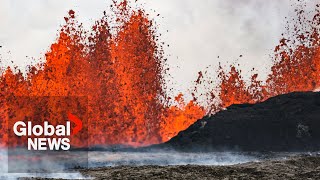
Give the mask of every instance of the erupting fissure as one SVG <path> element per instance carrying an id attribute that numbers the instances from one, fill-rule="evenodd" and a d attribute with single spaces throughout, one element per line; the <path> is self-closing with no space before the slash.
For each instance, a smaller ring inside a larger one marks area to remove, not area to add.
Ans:
<path id="1" fill-rule="evenodd" d="M 221 67 L 219 72 L 219 94 L 209 93 L 212 102 L 219 102 L 211 105 L 213 107 L 202 107 L 195 96 L 191 102 L 185 102 L 182 93 L 175 98 L 177 105 L 169 105 L 170 98 L 166 96 L 166 87 L 164 79 L 166 72 L 162 48 L 158 42 L 158 35 L 154 22 L 150 20 L 143 10 L 132 10 L 125 0 L 121 3 L 113 5 L 114 15 L 118 25 L 114 28 L 115 34 L 110 33 L 112 29 L 108 24 L 108 16 L 104 16 L 93 26 L 91 31 L 85 31 L 76 19 L 75 12 L 70 9 L 68 17 L 65 17 L 66 25 L 62 26 L 57 40 L 45 55 L 45 63 L 30 67 L 25 78 L 19 70 L 14 71 L 9 67 L 0 75 L 0 141 L 3 146 L 8 144 L 7 125 L 7 108 L 9 103 L 19 96 L 83 96 L 88 97 L 88 115 L 89 145 L 114 145 L 121 144 L 135 146 L 141 146 L 165 142 L 201 118 L 207 113 L 213 113 L 232 104 L 259 102 L 276 95 L 296 91 L 312 91 L 320 86 L 320 70 L 319 23 L 319 11 L 314 17 L 312 22 L 301 22 L 303 18 L 299 18 L 298 24 L 312 24 L 310 31 L 306 32 L 297 31 L 291 42 L 296 46 L 290 47 L 288 38 L 281 40 L 280 45 L 275 49 L 276 59 L 266 82 L 257 80 L 258 74 L 252 76 L 250 84 L 248 86 L 240 75 L 240 71 L 233 65 L 228 73 Z M 198 84 L 205 78 L 205 74 L 199 72 Z M 47 112 L 45 118 L 50 119 L 51 112 Z M 81 147 L 81 140 L 73 143 Z M 297 16 L 302 17 L 304 12 L 299 12 Z M 10 105 L 11 109 L 19 106 Z"/>
<path id="2" fill-rule="evenodd" d="M 20 96 L 83 96 L 88 97 L 88 117 L 89 145 L 116 145 L 120 144 L 134 146 L 140 146 L 159 143 L 168 140 L 180 131 L 185 129 L 196 120 L 202 117 L 205 113 L 204 109 L 193 102 L 183 107 L 168 106 L 169 99 L 165 96 L 164 68 L 165 64 L 161 47 L 157 42 L 159 37 L 156 31 L 154 22 L 149 19 L 143 10 L 134 10 L 124 1 L 119 4 L 114 3 L 113 8 L 117 25 L 114 29 L 115 35 L 110 34 L 111 30 L 108 24 L 108 18 L 113 18 L 105 15 L 93 26 L 91 31 L 85 31 L 76 19 L 75 12 L 70 9 L 68 17 L 65 17 L 66 25 L 62 26 L 56 43 L 52 44 L 50 49 L 45 55 L 45 63 L 30 67 L 25 79 L 19 69 L 17 74 L 8 67 L 0 78 L 1 93 L 1 121 L 0 142 L 5 146 L 8 140 L 6 133 L 6 106 L 2 106 Z M 49 110 L 42 109 L 48 117 L 38 117 L 38 119 L 53 119 Z M 71 141 L 71 145 L 82 146 L 80 141 Z M 20 107 L 10 104 L 11 110 Z M 50 108 L 57 111 L 56 106 Z"/>

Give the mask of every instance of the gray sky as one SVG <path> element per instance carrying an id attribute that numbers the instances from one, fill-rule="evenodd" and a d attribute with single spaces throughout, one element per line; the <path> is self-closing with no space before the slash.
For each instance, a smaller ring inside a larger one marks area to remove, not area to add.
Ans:
<path id="1" fill-rule="evenodd" d="M 290 15 L 293 9 L 290 5 L 292 0 L 196 0 L 139 0 L 147 12 L 151 13 L 160 27 L 159 31 L 163 34 L 162 40 L 171 46 L 165 48 L 165 52 L 168 57 L 171 68 L 171 73 L 174 78 L 176 91 L 184 92 L 197 77 L 197 72 L 210 65 L 214 66 L 210 70 L 215 71 L 219 61 L 224 64 L 236 62 L 241 63 L 245 76 L 254 66 L 264 79 L 272 62 L 269 56 L 281 37 L 281 33 L 285 31 L 285 17 Z M 59 26 L 64 23 L 64 19 L 69 9 L 75 10 L 80 22 L 84 23 L 85 28 L 90 28 L 94 21 L 103 15 L 104 10 L 110 11 L 109 6 L 111 0 L 23 0 L 0 0 L 0 20 L 1 24 L 0 33 L 0 55 L 4 60 L 11 60 L 22 68 L 31 63 L 30 56 L 38 60 L 47 51 L 51 43 L 56 39 Z M 154 16 L 159 13 L 160 17 Z M 239 55 L 244 55 L 240 59 Z"/>

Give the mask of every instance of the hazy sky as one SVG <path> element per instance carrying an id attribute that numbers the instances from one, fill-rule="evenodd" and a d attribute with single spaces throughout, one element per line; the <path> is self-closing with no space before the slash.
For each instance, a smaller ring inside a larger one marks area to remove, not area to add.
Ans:
<path id="1" fill-rule="evenodd" d="M 281 37 L 281 33 L 285 31 L 285 17 L 291 15 L 293 8 L 289 5 L 297 0 L 182 0 L 138 0 L 147 11 L 154 15 L 159 13 L 160 17 L 154 16 L 156 21 L 160 26 L 159 30 L 163 35 L 162 40 L 171 46 L 165 48 L 165 52 L 169 59 L 172 74 L 176 83 L 176 91 L 184 91 L 190 86 L 190 82 L 196 79 L 198 71 L 203 70 L 209 65 L 213 66 L 212 71 L 216 70 L 219 61 L 225 64 L 235 62 L 242 64 L 244 73 L 255 67 L 264 77 L 268 72 L 271 60 L 269 56 Z M 30 56 L 38 60 L 47 51 L 51 43 L 56 39 L 59 26 L 64 23 L 64 19 L 69 9 L 75 10 L 79 20 L 86 28 L 90 28 L 94 21 L 103 15 L 104 10 L 110 12 L 109 7 L 112 0 L 0 0 L 0 47 L 0 55 L 3 59 L 13 61 L 22 68 L 31 63 Z M 244 55 L 240 59 L 239 55 Z"/>

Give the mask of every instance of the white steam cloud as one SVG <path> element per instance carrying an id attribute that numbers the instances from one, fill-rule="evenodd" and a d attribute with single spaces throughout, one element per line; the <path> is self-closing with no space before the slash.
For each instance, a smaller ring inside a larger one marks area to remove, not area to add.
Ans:
<path id="1" fill-rule="evenodd" d="M 267 1 L 253 0 L 204 0 L 200 1 L 190 0 L 139 0 L 146 12 L 151 14 L 159 25 L 159 32 L 163 35 L 161 40 L 167 43 L 171 47 L 165 47 L 165 52 L 168 56 L 168 62 L 171 68 L 170 74 L 172 74 L 174 81 L 168 84 L 175 89 L 174 94 L 181 92 L 185 93 L 197 76 L 198 71 L 204 70 L 207 66 L 212 65 L 211 72 L 215 71 L 219 62 L 224 64 L 236 62 L 242 64 L 244 77 L 254 66 L 260 74 L 263 80 L 268 73 L 271 62 L 270 55 L 285 30 L 286 21 L 285 17 L 291 17 L 294 8 L 289 5 L 299 2 L 295 0 L 271 0 Z M 31 56 L 38 60 L 54 41 L 57 36 L 57 31 L 60 25 L 64 23 L 64 19 L 69 9 L 74 9 L 79 21 L 83 23 L 84 27 L 89 29 L 92 24 L 103 15 L 104 10 L 110 13 L 109 6 L 113 1 L 99 0 L 88 1 L 84 0 L 69 1 L 59 0 L 50 1 L 38 0 L 22 1 L 0 0 L 0 21 L 2 25 L 0 32 L 0 57 L 5 60 L 11 61 L 23 68 L 31 62 Z M 312 10 L 316 2 L 306 0 Z M 211 76 L 216 77 L 214 72 Z M 239 55 L 244 55 L 240 59 Z"/>

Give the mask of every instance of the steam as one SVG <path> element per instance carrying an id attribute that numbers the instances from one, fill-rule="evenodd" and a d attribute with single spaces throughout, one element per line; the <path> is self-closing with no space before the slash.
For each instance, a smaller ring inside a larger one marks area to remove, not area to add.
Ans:
<path id="1" fill-rule="evenodd" d="M 186 165 L 190 164 L 195 165 L 231 165 L 244 163 L 258 161 L 260 160 L 256 157 L 239 153 L 225 152 L 199 153 L 187 153 L 171 151 L 158 151 L 156 152 L 90 152 L 89 155 L 90 160 L 89 167 L 114 166 L 130 165 L 134 166 L 153 165 L 165 166 L 168 165 Z"/>
<path id="2" fill-rule="evenodd" d="M 267 75 L 268 70 L 264 69 L 266 64 L 271 63 L 268 55 L 277 44 L 281 34 L 284 30 L 285 16 L 290 17 L 290 5 L 298 0 L 267 1 L 247 0 L 214 0 L 208 1 L 180 0 L 164 0 L 160 1 L 152 0 L 140 0 L 145 6 L 147 12 L 156 16 L 156 20 L 160 25 L 160 31 L 163 35 L 163 40 L 170 45 L 165 51 L 170 57 L 168 58 L 175 81 L 180 83 L 171 83 L 177 90 L 174 94 L 186 91 L 191 85 L 190 81 L 196 77 L 198 72 L 209 65 L 217 66 L 219 61 L 225 62 L 237 59 L 242 53 L 245 58 L 238 60 L 249 70 L 254 66 Z M 31 2 L 23 2 L 16 3 L 9 0 L 3 0 L 0 7 L 0 19 L 2 26 L 0 36 L 1 47 L 0 52 L 4 59 L 12 60 L 16 64 L 22 68 L 31 63 L 30 56 L 39 59 L 54 40 L 56 32 L 60 24 L 64 24 L 64 17 L 70 8 L 79 13 L 79 20 L 87 27 L 92 26 L 92 21 L 101 17 L 104 10 L 110 11 L 108 7 L 112 1 L 99 0 L 92 3 L 82 0 L 76 2 L 59 0 L 49 2 L 38 0 Z M 308 1 L 311 7 L 316 1 Z M 215 59 L 218 55 L 222 59 Z"/>
<path id="3" fill-rule="evenodd" d="M 230 165 L 249 162 L 258 161 L 260 160 L 256 156 L 243 154 L 239 153 L 225 152 L 203 153 L 184 153 L 172 151 L 141 152 L 121 152 L 99 151 L 89 152 L 89 168 L 112 166 L 116 166 L 129 165 L 133 166 L 152 165 L 158 165 L 162 166 L 169 165 L 185 165 L 189 164 L 198 165 Z M 87 179 L 91 177 L 85 177 L 78 172 L 46 173 L 8 173 L 8 151 L 5 149 L 0 149 L 0 155 L 1 161 L 5 163 L 0 163 L 0 179 L 8 179 L 13 180 L 24 177 L 30 178 L 31 177 L 45 178 L 78 179 Z M 43 161 L 39 163 L 34 163 L 36 167 L 40 169 L 46 166 L 50 167 L 56 166 L 49 161 Z M 62 169 L 66 169 L 66 167 L 59 167 Z"/>
<path id="4" fill-rule="evenodd" d="M 8 161 L 8 150 L 6 149 L 0 149 L 0 158 L 2 163 L 0 163 L 0 179 L 4 179 L 13 180 L 26 177 L 34 177 L 43 178 L 72 179 L 88 179 L 88 177 L 85 177 L 78 172 L 74 172 L 70 173 L 71 172 L 51 173 L 8 173 L 9 171 L 8 166 L 9 168 Z M 48 160 L 47 161 L 43 161 L 40 163 L 33 163 L 35 164 L 30 163 L 27 165 L 32 165 L 38 168 L 38 169 L 42 169 L 44 167 L 50 167 L 54 165 Z M 62 170 L 63 169 L 67 169 L 64 167 L 54 167 Z M 21 164 L 21 166 L 22 166 L 27 164 Z"/>
<path id="5" fill-rule="evenodd" d="M 280 158 L 296 155 L 295 153 L 285 153 L 267 154 L 255 153 L 233 152 L 203 152 L 199 153 L 193 152 L 188 153 L 172 151 L 167 151 L 157 150 L 159 151 L 137 152 L 133 151 L 131 152 L 109 151 L 89 151 L 89 168 L 122 166 L 134 166 L 155 165 L 159 166 L 178 165 L 189 165 L 222 166 L 232 165 L 253 162 L 258 162 L 265 159 Z M 26 177 L 27 178 L 36 177 L 40 178 L 83 179 L 91 179 L 91 177 L 84 177 L 80 172 L 44 173 L 8 173 L 8 164 L 6 163 L 8 159 L 8 151 L 1 148 L 0 153 L 1 161 L 5 163 L 0 164 L 1 171 L 0 174 L 0 179 L 6 179 L 13 180 Z M 49 160 L 46 164 L 42 163 L 37 164 L 39 169 L 44 166 L 52 166 Z M 60 167 L 64 169 L 67 167 Z"/>

